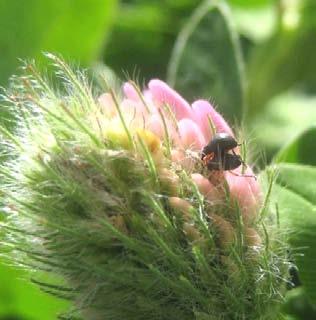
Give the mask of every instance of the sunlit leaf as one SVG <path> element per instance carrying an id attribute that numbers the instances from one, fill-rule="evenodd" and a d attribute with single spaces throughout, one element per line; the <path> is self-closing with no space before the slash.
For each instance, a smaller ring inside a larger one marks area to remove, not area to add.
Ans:
<path id="1" fill-rule="evenodd" d="M 67 310 L 68 303 L 58 299 L 40 291 L 41 290 L 30 282 L 29 279 L 31 275 L 26 272 L 19 270 L 0 264 L 0 319 L 4 319 L 53 320 L 57 319 L 57 315 Z"/>
<path id="2" fill-rule="evenodd" d="M 86 65 L 96 58 L 101 48 L 112 20 L 113 12 L 116 0 L 109 0 L 105 1 L 101 0 L 78 0 L 74 1 L 68 0 L 59 1 L 51 0 L 30 0 L 26 1 L 14 0 L 1 0 L 0 5 L 1 18 L 0 21 L 0 46 L 1 50 L 0 69 L 0 82 L 5 83 L 10 75 L 16 72 L 16 68 L 20 64 L 18 59 L 33 58 L 41 57 L 42 51 L 51 51 L 61 53 L 65 58 L 76 60 Z"/>
<path id="3" fill-rule="evenodd" d="M 273 1 L 269 0 L 230 0 L 230 3 L 233 5 L 239 6 L 247 8 L 256 7 L 264 6 L 268 3 Z"/>
<path id="4" fill-rule="evenodd" d="M 276 12 L 275 7 L 272 3 L 266 3 L 266 6 L 245 7 L 233 6 L 232 9 L 233 17 L 239 33 L 250 41 L 254 42 L 254 44 L 259 44 L 269 38 L 273 33 L 275 29 L 277 21 L 277 16 Z"/>
<path id="5" fill-rule="evenodd" d="M 312 165 L 316 166 L 316 154 L 315 150 L 316 132 L 316 127 L 314 126 L 308 128 L 302 132 L 291 141 L 282 148 L 276 156 L 275 159 L 276 162 L 299 163 L 308 165 Z"/>
<path id="6" fill-rule="evenodd" d="M 287 146 L 303 131 L 316 124 L 316 98 L 299 92 L 290 91 L 276 97 L 269 102 L 264 110 L 255 119 L 247 122 L 259 147 L 265 151 L 269 158 L 283 146 Z M 313 152 L 310 148 L 310 155 L 305 153 L 309 151 L 304 146 L 304 161 L 308 158 L 313 159 Z M 311 162 L 302 162 L 308 164 L 314 164 Z"/>

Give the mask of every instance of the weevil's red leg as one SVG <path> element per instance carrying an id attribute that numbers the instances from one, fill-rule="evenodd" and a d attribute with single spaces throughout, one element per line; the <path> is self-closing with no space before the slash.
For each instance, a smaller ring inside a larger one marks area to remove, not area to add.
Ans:
<path id="1" fill-rule="evenodd" d="M 207 155 L 202 159 L 204 160 L 202 160 L 204 165 L 207 166 L 207 163 L 213 159 L 214 157 L 214 153 L 211 153 Z"/>
<path id="2" fill-rule="evenodd" d="M 248 175 L 242 174 L 238 174 L 229 170 L 230 173 L 236 176 L 243 177 L 251 177 L 255 179 L 256 181 L 257 179 L 258 178 L 254 175 Z M 240 161 L 241 161 L 242 165 L 243 165 L 247 168 L 248 166 L 239 155 L 236 154 L 234 150 L 232 150 L 232 153 L 237 156 L 238 156 Z"/>
<path id="3" fill-rule="evenodd" d="M 255 179 L 256 181 L 257 179 L 256 175 L 252 175 L 240 174 L 234 172 L 230 170 L 229 171 L 230 173 L 236 176 L 241 177 L 250 177 Z"/>

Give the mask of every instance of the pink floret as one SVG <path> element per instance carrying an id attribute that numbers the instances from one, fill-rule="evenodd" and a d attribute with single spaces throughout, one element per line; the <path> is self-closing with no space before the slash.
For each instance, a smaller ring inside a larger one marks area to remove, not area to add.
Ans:
<path id="1" fill-rule="evenodd" d="M 225 120 L 214 108 L 207 100 L 198 100 L 192 103 L 192 106 L 178 93 L 161 80 L 153 79 L 148 83 L 148 89 L 144 90 L 143 98 L 137 91 L 132 83 L 125 83 L 123 87 L 125 98 L 120 103 L 124 113 L 129 114 L 132 121 L 129 125 L 142 125 L 153 132 L 161 139 L 165 139 L 167 134 L 172 144 L 172 161 L 177 161 L 187 169 L 194 168 L 193 159 L 187 158 L 185 151 L 190 150 L 197 153 L 197 159 L 201 150 L 212 138 L 213 133 L 211 129 L 215 129 L 215 133 L 226 133 L 234 137 L 233 131 Z M 222 176 L 227 182 L 232 202 L 237 202 L 245 222 L 250 223 L 256 218 L 261 201 L 261 191 L 259 183 L 254 177 L 252 169 L 248 167 L 243 177 L 241 170 L 241 166 L 232 172 L 226 172 Z M 212 184 L 210 176 L 204 177 L 199 173 L 193 173 L 192 178 L 202 193 L 209 199 L 215 200 L 224 198 L 219 194 L 222 193 Z M 113 102 L 110 96 L 106 94 L 100 97 L 99 102 L 103 109 L 106 104 L 113 114 Z M 211 171 L 209 175 L 216 174 Z M 238 153 L 238 147 L 234 151 Z"/>
<path id="2" fill-rule="evenodd" d="M 170 88 L 167 84 L 160 80 L 154 79 L 149 82 L 148 87 L 150 91 L 152 96 L 153 102 L 157 104 L 157 108 L 165 105 L 169 106 L 174 113 L 177 120 L 180 120 L 184 118 L 193 118 L 193 113 L 191 108 L 187 101 L 182 98 L 177 92 Z"/>

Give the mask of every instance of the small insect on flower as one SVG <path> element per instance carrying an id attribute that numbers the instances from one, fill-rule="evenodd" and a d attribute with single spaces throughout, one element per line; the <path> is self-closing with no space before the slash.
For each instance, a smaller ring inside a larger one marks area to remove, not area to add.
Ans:
<path id="1" fill-rule="evenodd" d="M 229 171 L 233 170 L 237 168 L 241 165 L 246 165 L 242 158 L 233 150 L 239 145 L 235 139 L 230 135 L 226 133 L 217 133 L 211 140 L 202 150 L 201 159 L 206 167 L 211 171 L 215 170 L 216 171 Z M 235 175 L 239 175 L 232 172 Z M 246 176 L 245 174 L 240 176 Z"/>
<path id="2" fill-rule="evenodd" d="M 203 149 L 202 152 L 201 159 L 206 166 L 210 170 L 232 170 L 238 168 L 243 162 L 240 156 L 236 154 L 234 150 L 238 145 L 237 141 L 230 135 L 226 133 L 217 133 L 211 140 Z M 228 153 L 232 149 L 232 154 Z"/>

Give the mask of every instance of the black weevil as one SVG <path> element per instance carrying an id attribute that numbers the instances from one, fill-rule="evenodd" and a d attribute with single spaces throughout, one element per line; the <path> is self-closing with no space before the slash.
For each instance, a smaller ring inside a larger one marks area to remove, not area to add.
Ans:
<path id="1" fill-rule="evenodd" d="M 233 170 L 239 167 L 242 163 L 242 161 L 239 155 L 233 154 L 225 153 L 223 154 L 216 155 L 218 154 L 216 154 L 211 158 L 204 157 L 208 161 L 205 163 L 209 171 L 215 170 L 218 171 L 222 170 L 226 171 L 227 170 Z"/>
<path id="2" fill-rule="evenodd" d="M 219 171 L 228 171 L 233 170 L 239 167 L 240 165 L 245 164 L 241 157 L 232 150 L 239 145 L 235 139 L 230 135 L 226 133 L 216 133 L 210 141 L 202 150 L 201 155 L 201 159 L 206 166 L 211 172 L 212 170 Z M 232 172 L 234 175 L 248 177 L 257 178 L 252 175 L 241 175 Z M 230 150 L 233 153 L 229 153 Z"/>
<path id="3" fill-rule="evenodd" d="M 237 147 L 238 145 L 237 141 L 230 135 L 226 133 L 216 133 L 207 145 L 203 148 L 202 153 L 202 159 L 203 161 L 204 157 L 212 153 L 216 155 L 221 155 L 219 154 L 225 153 Z"/>

